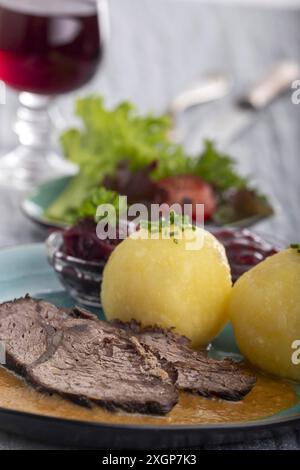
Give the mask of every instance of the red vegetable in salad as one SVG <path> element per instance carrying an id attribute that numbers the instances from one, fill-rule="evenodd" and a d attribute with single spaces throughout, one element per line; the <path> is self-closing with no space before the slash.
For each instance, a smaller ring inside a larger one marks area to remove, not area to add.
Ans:
<path id="1" fill-rule="evenodd" d="M 187 174 L 185 175 L 181 175 L 165 178 L 157 182 L 158 189 L 157 200 L 161 203 L 166 203 L 170 205 L 177 203 L 182 204 L 193 204 L 193 213 L 192 211 L 193 220 L 196 220 L 196 204 L 204 204 L 204 219 L 207 220 L 212 217 L 216 209 L 216 196 L 211 185 L 207 183 L 200 178 L 194 175 Z"/>

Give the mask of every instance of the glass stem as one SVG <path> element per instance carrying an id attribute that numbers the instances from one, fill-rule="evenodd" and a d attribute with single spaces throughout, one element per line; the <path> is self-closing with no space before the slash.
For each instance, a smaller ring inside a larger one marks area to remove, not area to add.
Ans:
<path id="1" fill-rule="evenodd" d="M 20 144 L 27 147 L 38 150 L 43 154 L 43 149 L 48 152 L 52 139 L 52 125 L 48 110 L 52 101 L 52 97 L 25 92 L 21 92 L 19 95 L 19 99 L 20 105 L 17 112 L 17 120 L 14 128 L 19 140 Z"/>
<path id="2" fill-rule="evenodd" d="M 19 145 L 9 153 L 1 157 L 0 162 L 0 185 L 7 185 L 16 189 L 29 189 L 42 182 L 53 178 L 68 174 L 75 174 L 76 168 L 62 159 L 59 153 L 53 150 L 54 144 L 54 135 L 52 122 L 49 112 L 49 107 L 52 102 L 52 97 L 25 92 L 21 92 L 19 96 L 20 105 L 17 112 L 17 119 L 14 128 L 19 140 Z"/>

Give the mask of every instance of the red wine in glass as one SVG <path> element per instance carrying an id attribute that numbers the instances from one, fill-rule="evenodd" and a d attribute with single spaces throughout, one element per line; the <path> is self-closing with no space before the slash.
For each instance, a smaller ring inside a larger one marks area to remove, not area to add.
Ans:
<path id="1" fill-rule="evenodd" d="M 102 47 L 100 40 L 98 16 L 95 3 L 86 1 L 71 0 L 67 1 L 39 0 L 32 1 L 20 0 L 0 1 L 0 78 L 8 85 L 18 90 L 46 94 L 54 94 L 66 92 L 76 89 L 90 80 L 96 72 L 102 53 Z"/>
<path id="2" fill-rule="evenodd" d="M 24 146 L 36 148 L 40 151 L 41 146 L 45 147 L 45 140 L 49 132 L 49 124 L 45 112 L 51 98 L 55 95 L 72 91 L 86 84 L 95 75 L 103 55 L 103 43 L 108 11 L 106 0 L 0 0 L 0 79 L 13 89 L 20 91 L 20 100 L 23 107 L 18 114 L 19 119 L 16 130 L 23 148 L 18 148 L 20 159 L 16 158 L 16 152 L 0 159 L 0 180 L 5 166 L 15 167 L 18 159 L 21 166 L 25 164 L 24 151 Z M 31 172 L 34 180 L 38 180 L 38 166 L 43 165 L 34 157 L 30 164 L 27 157 L 27 172 Z M 40 124 L 45 125 L 43 130 Z"/>

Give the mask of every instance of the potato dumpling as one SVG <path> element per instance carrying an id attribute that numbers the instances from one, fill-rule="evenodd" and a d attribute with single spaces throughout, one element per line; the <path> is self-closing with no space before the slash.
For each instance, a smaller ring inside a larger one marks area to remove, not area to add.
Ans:
<path id="1" fill-rule="evenodd" d="M 144 326 L 151 325 L 157 325 L 168 328 L 173 326 L 177 332 L 189 338 L 194 346 L 204 346 L 220 332 L 227 320 L 226 315 L 231 287 L 231 280 L 230 269 L 226 256 L 224 248 L 213 235 L 201 229 L 197 229 L 197 237 L 203 237 L 203 246 L 195 250 L 188 250 L 188 236 L 186 230 L 181 240 L 167 239 L 146 239 L 138 232 L 121 243 L 114 251 L 110 257 L 104 271 L 101 299 L 105 314 L 108 320 L 119 319 L 124 321 L 137 320 Z"/>
<path id="2" fill-rule="evenodd" d="M 288 249 L 267 259 L 243 275 L 233 287 L 229 312 L 238 346 L 246 358 L 257 367 L 271 374 L 300 381 L 300 364 L 293 364 L 292 358 L 297 355 L 296 347 L 300 337 L 300 255 L 295 249 Z M 297 346 L 299 351 L 300 341 Z"/>

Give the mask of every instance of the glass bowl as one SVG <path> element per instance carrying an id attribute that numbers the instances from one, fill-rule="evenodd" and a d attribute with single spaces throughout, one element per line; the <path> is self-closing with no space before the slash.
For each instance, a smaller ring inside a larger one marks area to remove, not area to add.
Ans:
<path id="1" fill-rule="evenodd" d="M 52 233 L 48 238 L 46 242 L 49 262 L 53 267 L 63 285 L 69 293 L 78 303 L 92 307 L 101 307 L 100 296 L 100 291 L 101 287 L 103 270 L 107 260 L 94 262 L 81 259 L 68 255 L 63 252 L 63 236 L 62 232 L 58 231 Z"/>

